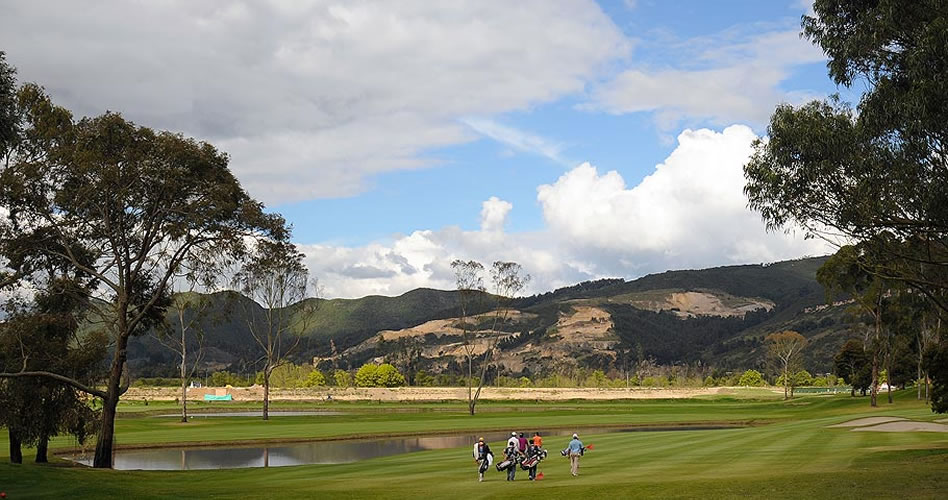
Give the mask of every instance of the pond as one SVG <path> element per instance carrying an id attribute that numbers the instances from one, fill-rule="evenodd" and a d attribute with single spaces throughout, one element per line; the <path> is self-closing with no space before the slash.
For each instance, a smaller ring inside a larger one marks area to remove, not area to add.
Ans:
<path id="1" fill-rule="evenodd" d="M 188 413 L 188 419 L 212 417 L 261 417 L 262 413 L 259 409 L 254 411 L 236 411 L 214 412 L 198 412 Z M 268 411 L 269 417 L 292 416 L 322 416 L 345 415 L 350 414 L 342 411 L 321 410 L 295 411 L 280 410 L 276 411 Z M 153 418 L 167 418 L 172 417 L 181 419 L 181 413 L 169 414 L 152 415 Z"/>
<path id="2" fill-rule="evenodd" d="M 147 449 L 117 450 L 114 455 L 114 468 L 120 470 L 185 470 L 291 466 L 310 464 L 332 464 L 349 463 L 367 459 L 427 450 L 457 448 L 473 445 L 478 436 L 469 433 L 455 435 L 305 442 L 268 445 L 205 447 L 177 447 Z M 615 432 L 645 432 L 726 429 L 735 426 L 676 426 L 670 427 L 591 428 L 577 429 L 582 434 L 597 434 Z M 551 455 L 566 445 L 566 437 L 572 434 L 573 430 L 560 429 L 540 432 Z M 495 454 L 499 455 L 509 434 L 495 432 L 482 434 L 493 446 Z M 85 465 L 92 465 L 92 453 L 63 457 Z"/>

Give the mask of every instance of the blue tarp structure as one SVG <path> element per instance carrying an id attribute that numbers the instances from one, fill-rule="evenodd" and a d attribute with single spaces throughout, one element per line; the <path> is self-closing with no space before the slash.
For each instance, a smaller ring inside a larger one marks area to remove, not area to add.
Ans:
<path id="1" fill-rule="evenodd" d="M 228 394 L 219 396 L 219 395 L 204 394 L 204 401 L 232 401 L 232 395 Z"/>

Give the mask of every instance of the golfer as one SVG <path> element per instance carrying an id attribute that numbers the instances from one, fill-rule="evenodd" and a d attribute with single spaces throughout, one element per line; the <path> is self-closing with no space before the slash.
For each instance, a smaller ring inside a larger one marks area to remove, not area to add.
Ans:
<path id="1" fill-rule="evenodd" d="M 578 436 L 578 434 L 574 433 L 568 446 L 568 450 L 571 466 L 571 473 L 574 477 L 578 475 L 579 461 L 584 451 L 584 447 Z"/>
<path id="2" fill-rule="evenodd" d="M 473 455 L 475 460 L 478 464 L 479 481 L 483 481 L 484 477 L 484 473 L 490 466 L 493 460 L 493 455 L 489 446 L 485 441 L 483 437 L 480 437 L 478 441 L 474 446 Z"/>

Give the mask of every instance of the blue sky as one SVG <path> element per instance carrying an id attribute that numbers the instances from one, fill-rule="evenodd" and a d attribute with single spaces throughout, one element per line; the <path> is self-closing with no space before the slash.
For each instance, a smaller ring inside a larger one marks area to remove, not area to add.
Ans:
<path id="1" fill-rule="evenodd" d="M 536 186 L 553 181 L 572 166 L 587 161 L 603 170 L 616 170 L 631 184 L 642 179 L 675 148 L 670 136 L 678 131 L 657 128 L 652 112 L 619 114 L 579 110 L 584 100 L 581 92 L 550 102 L 539 103 L 517 111 L 491 116 L 492 121 L 539 136 L 561 147 L 564 163 L 482 136 L 467 142 L 424 152 L 436 165 L 422 171 L 386 173 L 368 180 L 368 188 L 360 195 L 277 204 L 273 207 L 294 221 L 298 240 L 310 243 L 330 241 L 348 245 L 359 245 L 420 229 L 457 225 L 465 229 L 477 229 L 481 202 L 493 195 L 515 204 L 507 225 L 509 231 L 531 231 L 543 228 L 543 217 L 536 201 Z M 798 30 L 804 9 L 799 2 L 761 1 L 687 2 L 645 1 L 627 2 L 620 1 L 598 1 L 598 5 L 625 36 L 637 41 L 627 64 L 663 67 L 713 67 L 667 46 L 666 41 L 681 43 L 700 37 L 715 37 L 731 31 L 737 37 L 783 30 Z M 824 95 L 839 91 L 827 77 L 824 61 L 787 66 L 787 77 L 778 84 L 779 90 Z M 717 124 L 705 117 L 686 117 L 680 127 L 713 127 Z M 753 116 L 741 121 L 763 135 L 766 123 Z"/>
<path id="2" fill-rule="evenodd" d="M 805 241 L 800 233 L 768 234 L 756 214 L 746 211 L 741 168 L 778 102 L 797 104 L 837 92 L 851 100 L 856 95 L 829 82 L 822 52 L 799 37 L 800 18 L 809 8 L 804 1 L 624 1 L 334 2 L 329 0 L 200 2 L 176 1 L 157 3 L 100 2 L 82 6 L 72 2 L 14 3 L 0 22 L 0 43 L 23 80 L 43 83 L 56 100 L 82 115 L 117 110 L 143 125 L 178 131 L 209 141 L 231 153 L 231 166 L 249 192 L 288 218 L 313 274 L 320 277 L 326 296 L 393 295 L 421 286 L 452 288 L 451 259 L 517 260 L 534 276 L 529 293 L 601 277 L 630 277 L 677 268 L 764 262 L 827 252 L 824 242 Z"/>

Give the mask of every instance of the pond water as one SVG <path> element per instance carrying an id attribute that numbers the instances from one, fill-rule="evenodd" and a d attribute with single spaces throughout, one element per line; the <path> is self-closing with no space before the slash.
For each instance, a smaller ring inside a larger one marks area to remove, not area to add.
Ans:
<path id="1" fill-rule="evenodd" d="M 261 417 L 263 411 L 257 410 L 255 411 L 241 411 L 219 412 L 200 412 L 188 413 L 188 418 L 225 417 Z M 344 415 L 348 414 L 347 412 L 327 410 L 289 411 L 279 411 L 268 411 L 269 417 L 290 416 L 321 416 Z M 171 417 L 180 418 L 182 414 L 179 413 L 175 414 L 169 414 L 153 415 L 154 418 L 167 418 Z"/>
<path id="2" fill-rule="evenodd" d="M 367 459 L 435 449 L 446 449 L 472 446 L 477 438 L 473 433 L 453 435 L 355 440 L 344 440 L 246 446 L 165 448 L 133 450 L 116 450 L 114 457 L 114 468 L 121 470 L 185 470 L 291 466 L 309 464 L 332 464 L 349 463 Z M 694 426 L 690 427 L 590 428 L 579 429 L 580 435 L 619 432 L 704 430 L 731 428 L 727 426 Z M 565 437 L 571 435 L 573 430 L 560 430 L 541 431 L 551 456 L 567 444 Z M 491 445 L 496 455 L 500 454 L 510 433 L 488 433 L 483 435 Z M 85 465 L 92 465 L 92 453 L 84 455 L 66 456 L 66 458 Z"/>

